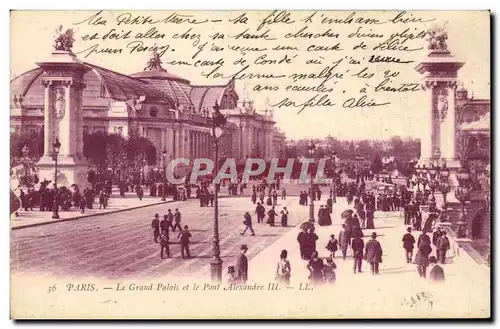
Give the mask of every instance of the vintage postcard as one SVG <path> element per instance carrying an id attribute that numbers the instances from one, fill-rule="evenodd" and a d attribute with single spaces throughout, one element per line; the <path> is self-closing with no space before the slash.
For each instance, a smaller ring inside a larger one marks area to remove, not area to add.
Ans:
<path id="1" fill-rule="evenodd" d="M 24 11 L 12 10 L 11 18 L 10 135 L 10 224 L 11 318 L 16 319 L 312 319 L 491 318 L 490 225 L 490 11 Z"/>

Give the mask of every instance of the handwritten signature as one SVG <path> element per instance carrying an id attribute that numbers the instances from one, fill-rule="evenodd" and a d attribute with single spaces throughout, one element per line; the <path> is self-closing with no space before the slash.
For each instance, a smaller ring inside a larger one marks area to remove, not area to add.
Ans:
<path id="1" fill-rule="evenodd" d="M 415 295 L 409 297 L 405 297 L 403 301 L 402 303 L 401 301 L 401 306 L 406 306 L 411 308 L 416 307 L 420 305 L 428 305 L 432 308 L 434 303 L 432 299 L 433 296 L 431 294 L 424 292 L 420 292 Z"/>

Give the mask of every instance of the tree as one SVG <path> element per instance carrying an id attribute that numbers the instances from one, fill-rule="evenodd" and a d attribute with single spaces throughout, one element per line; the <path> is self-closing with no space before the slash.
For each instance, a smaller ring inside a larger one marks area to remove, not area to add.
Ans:
<path id="1" fill-rule="evenodd" d="M 83 138 L 84 145 L 83 146 L 83 154 L 91 165 L 95 167 L 98 175 L 102 175 L 106 171 L 107 167 L 106 145 L 108 134 L 105 132 L 97 131 L 99 132 L 88 133 L 84 133 Z"/>
<path id="2" fill-rule="evenodd" d="M 28 156 L 36 162 L 43 155 L 44 151 L 44 133 L 42 129 L 36 133 L 30 134 L 10 133 L 10 153 L 12 164 L 16 165 L 21 157 L 23 157 L 22 149 L 26 146 L 29 151 Z"/>
<path id="3" fill-rule="evenodd" d="M 140 136 L 134 132 L 128 137 L 126 145 L 126 157 L 128 164 L 133 171 L 138 171 L 142 168 L 144 159 L 150 165 L 156 164 L 156 157 L 157 153 L 156 148 L 150 140 L 144 137 Z"/>
<path id="4" fill-rule="evenodd" d="M 290 158 L 294 159 L 298 157 L 298 153 L 297 148 L 295 145 L 290 145 L 292 146 L 286 146 L 285 151 L 285 156 L 288 160 Z"/>
<path id="5" fill-rule="evenodd" d="M 116 133 L 107 135 L 106 144 L 106 159 L 107 167 L 111 169 L 114 176 L 116 170 L 121 163 L 126 159 L 127 141 L 121 134 Z"/>

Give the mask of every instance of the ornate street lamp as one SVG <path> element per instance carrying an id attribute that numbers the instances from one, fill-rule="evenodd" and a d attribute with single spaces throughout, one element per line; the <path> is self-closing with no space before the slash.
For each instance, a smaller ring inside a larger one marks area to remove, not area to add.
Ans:
<path id="1" fill-rule="evenodd" d="M 57 139 L 52 143 L 53 149 L 53 158 L 55 162 L 54 179 L 54 190 L 53 209 L 53 213 L 52 218 L 55 219 L 59 219 L 58 209 L 57 196 L 58 191 L 57 184 L 57 176 L 58 156 L 61 145 L 58 139 Z"/>
<path id="2" fill-rule="evenodd" d="M 221 282 L 222 278 L 222 266 L 223 262 L 220 256 L 220 252 L 218 220 L 218 184 L 214 184 L 214 217 L 213 240 L 213 248 L 212 252 L 213 256 L 210 262 L 211 268 L 211 279 L 215 282 Z M 220 113 L 218 104 L 216 100 L 213 110 L 211 121 L 211 134 L 213 138 L 214 161 L 215 171 L 215 175 L 217 175 L 219 170 L 219 162 L 218 158 L 219 146 L 219 139 L 223 133 L 222 127 L 227 123 L 226 119 L 224 115 Z"/>
<path id="3" fill-rule="evenodd" d="M 166 201 L 166 185 L 167 187 L 166 180 L 166 159 L 167 151 L 165 147 L 162 152 L 163 158 L 163 174 L 162 185 L 163 183 L 162 192 L 162 197 L 161 201 Z"/>
<path id="4" fill-rule="evenodd" d="M 458 222 L 457 223 L 458 226 L 457 231 L 457 238 L 464 238 L 466 235 L 466 230 L 467 220 L 465 208 L 465 203 L 469 200 L 470 192 L 470 174 L 467 169 L 463 168 L 457 172 L 457 179 L 459 183 L 459 187 L 456 189 L 455 194 L 456 198 L 460 201 L 461 205 L 461 214 Z"/>
<path id="5" fill-rule="evenodd" d="M 312 171 L 311 169 L 310 187 L 311 191 L 310 192 L 310 198 L 309 215 L 309 219 L 310 223 L 315 221 L 314 216 L 314 193 L 313 176 Z M 314 159 L 315 153 L 315 149 L 316 147 L 312 139 L 308 147 L 308 152 L 310 157 Z"/>
<path id="6" fill-rule="evenodd" d="M 426 170 L 426 174 L 427 173 L 429 177 L 428 182 L 429 188 L 431 189 L 431 193 L 428 198 L 429 211 L 434 212 L 438 209 L 436 208 L 435 195 L 435 189 L 437 188 L 438 184 L 436 180 L 436 176 L 439 169 L 434 166 L 432 163 L 431 167 Z"/>

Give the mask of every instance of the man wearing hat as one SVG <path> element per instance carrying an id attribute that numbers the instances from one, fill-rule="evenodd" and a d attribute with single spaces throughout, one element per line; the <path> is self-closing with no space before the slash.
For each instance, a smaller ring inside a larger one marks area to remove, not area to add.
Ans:
<path id="1" fill-rule="evenodd" d="M 158 243 L 158 238 L 160 234 L 159 225 L 160 224 L 159 219 L 159 215 L 156 213 L 153 220 L 151 224 L 151 226 L 153 229 L 153 239 L 155 243 Z"/>
<path id="2" fill-rule="evenodd" d="M 370 263 L 371 269 L 372 274 L 375 275 L 379 273 L 379 265 L 382 261 L 382 256 L 383 252 L 380 243 L 376 239 L 377 235 L 376 232 L 373 232 L 370 240 L 366 243 L 365 250 L 365 258 L 368 263 Z"/>
<path id="3" fill-rule="evenodd" d="M 245 254 L 246 254 L 248 248 L 245 244 L 240 247 L 240 254 L 237 259 L 236 264 L 236 277 L 239 283 L 245 284 L 248 279 L 248 260 Z"/>
<path id="4" fill-rule="evenodd" d="M 450 249 L 450 243 L 448 238 L 447 237 L 446 231 L 442 231 L 441 235 L 437 240 L 436 246 L 437 254 L 439 261 L 441 264 L 445 264 L 447 251 Z"/>

